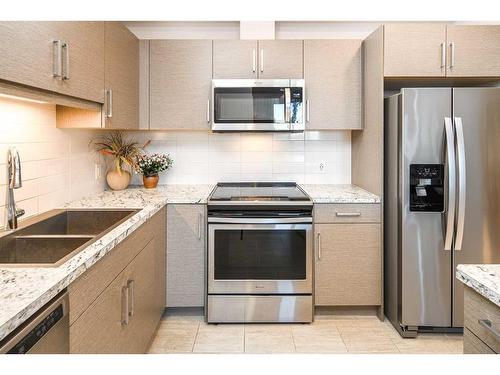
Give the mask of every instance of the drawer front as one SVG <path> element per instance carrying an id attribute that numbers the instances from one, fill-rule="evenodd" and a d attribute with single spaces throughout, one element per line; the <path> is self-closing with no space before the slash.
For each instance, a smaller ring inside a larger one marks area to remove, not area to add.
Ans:
<path id="1" fill-rule="evenodd" d="M 465 299 L 464 322 L 465 328 L 467 328 L 496 353 L 500 353 L 500 308 L 470 288 L 465 286 L 464 294 Z"/>
<path id="2" fill-rule="evenodd" d="M 314 219 L 315 223 L 377 223 L 381 222 L 381 217 L 380 204 L 314 204 Z"/>
<path id="3" fill-rule="evenodd" d="M 464 333 L 463 342 L 464 348 L 463 350 L 464 354 L 494 354 L 496 353 L 483 342 L 478 338 L 468 329 L 464 327 Z"/>

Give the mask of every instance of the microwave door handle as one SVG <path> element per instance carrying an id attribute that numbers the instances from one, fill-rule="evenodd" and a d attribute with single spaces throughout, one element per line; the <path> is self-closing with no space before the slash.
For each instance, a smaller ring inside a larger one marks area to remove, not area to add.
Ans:
<path id="1" fill-rule="evenodd" d="M 285 88 L 285 123 L 291 124 L 291 91 L 290 87 L 286 87 L 288 88 Z"/>
<path id="2" fill-rule="evenodd" d="M 448 206 L 446 210 L 446 222 L 445 237 L 444 250 L 450 251 L 452 248 L 454 225 L 456 197 L 456 172 L 454 135 L 452 121 L 450 117 L 445 117 L 445 129 L 446 151 L 446 156 L 448 179 L 448 183 L 447 196 Z"/>
<path id="3" fill-rule="evenodd" d="M 466 194 L 466 165 L 465 146 L 463 128 L 462 120 L 459 116 L 454 118 L 456 133 L 457 153 L 458 175 L 458 194 L 457 217 L 457 226 L 456 233 L 454 250 L 458 251 L 461 250 L 463 238 L 465 216 Z"/>

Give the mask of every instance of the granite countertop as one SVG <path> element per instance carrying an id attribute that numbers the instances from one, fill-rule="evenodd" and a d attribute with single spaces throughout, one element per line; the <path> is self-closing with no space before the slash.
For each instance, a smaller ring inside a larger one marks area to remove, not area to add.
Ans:
<path id="1" fill-rule="evenodd" d="M 305 184 L 307 185 L 300 185 L 309 196 L 310 196 L 314 203 L 380 203 L 380 197 L 365 190 L 355 185 L 345 184 L 323 184 L 311 185 Z"/>
<path id="2" fill-rule="evenodd" d="M 121 191 L 107 191 L 71 202 L 65 207 L 76 208 L 134 208 L 141 209 L 137 213 L 58 267 L 29 267 L 20 268 L 14 267 L 0 268 L 0 340 L 6 336 L 15 329 L 72 282 L 163 207 L 167 204 L 205 204 L 214 185 L 161 185 L 154 189 L 147 189 L 140 187 L 134 187 Z M 354 185 L 301 185 L 305 191 L 309 194 L 315 203 L 377 203 L 381 200 L 376 196 Z"/>
<path id="3" fill-rule="evenodd" d="M 465 284 L 495 304 L 500 307 L 500 264 L 478 264 L 472 265 L 458 265 L 457 268 L 456 277 Z"/>

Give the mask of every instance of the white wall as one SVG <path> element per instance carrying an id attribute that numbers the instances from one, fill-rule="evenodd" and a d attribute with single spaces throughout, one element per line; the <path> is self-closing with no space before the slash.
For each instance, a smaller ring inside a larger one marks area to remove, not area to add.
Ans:
<path id="1" fill-rule="evenodd" d="M 26 214 L 23 218 L 61 206 L 69 200 L 77 199 L 83 196 L 104 190 L 104 179 L 95 180 L 94 163 L 99 161 L 99 157 L 89 151 L 88 144 L 89 139 L 97 135 L 97 131 L 69 130 L 56 129 L 56 112 L 55 105 L 29 102 L 10 98 L 0 97 L 0 229 L 4 227 L 6 214 L 5 206 L 7 193 L 7 151 L 10 146 L 15 146 L 19 152 L 22 163 L 21 167 L 23 182 L 22 188 L 15 190 L 15 197 L 19 207 L 26 210 Z"/>
<path id="2" fill-rule="evenodd" d="M 201 132 L 131 132 L 126 134 L 142 143 L 149 139 L 153 140 L 147 151 L 151 153 L 169 153 L 174 159 L 173 168 L 161 175 L 160 184 L 201 184 L 228 181 L 294 181 L 300 183 L 342 183 L 349 184 L 351 180 L 351 131 L 313 131 L 292 134 L 268 133 L 236 133 L 226 134 Z M 141 177 L 135 174 L 133 182 L 138 184 L 142 183 Z M 325 165 L 322 171 L 319 166 L 320 162 Z"/>

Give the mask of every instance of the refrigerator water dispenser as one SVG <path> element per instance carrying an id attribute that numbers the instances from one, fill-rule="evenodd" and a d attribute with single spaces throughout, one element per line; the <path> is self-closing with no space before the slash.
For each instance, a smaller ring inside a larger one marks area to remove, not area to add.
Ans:
<path id="1" fill-rule="evenodd" d="M 410 211 L 423 212 L 444 212 L 444 164 L 410 164 Z"/>

